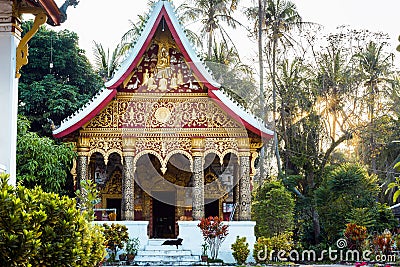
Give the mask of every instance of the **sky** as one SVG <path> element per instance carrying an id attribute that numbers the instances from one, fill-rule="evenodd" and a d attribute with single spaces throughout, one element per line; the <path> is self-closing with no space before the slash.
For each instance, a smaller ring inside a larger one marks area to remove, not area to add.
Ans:
<path id="1" fill-rule="evenodd" d="M 390 34 L 391 42 L 391 49 L 396 54 L 397 39 L 400 34 L 400 0 L 291 0 L 296 4 L 298 11 L 302 17 L 303 21 L 312 22 L 323 25 L 326 32 L 333 32 L 337 26 L 344 25 L 349 25 L 355 29 L 367 29 L 371 31 L 379 31 Z M 86 51 L 86 54 L 90 61 L 93 62 L 93 41 L 99 42 L 106 48 L 113 49 L 119 42 L 123 34 L 129 30 L 130 26 L 129 20 L 137 21 L 137 15 L 145 13 L 148 9 L 147 0 L 115 0 L 111 1 L 101 0 L 81 0 L 77 7 L 69 7 L 67 11 L 68 19 L 59 27 L 53 28 L 56 30 L 68 29 L 77 33 L 79 37 L 79 46 Z M 239 34 L 232 34 L 233 39 L 243 47 L 238 50 L 245 50 L 246 56 L 251 57 L 256 55 L 256 44 L 249 41 L 246 35 L 243 31 L 237 30 Z M 241 10 L 256 0 L 241 0 L 238 9 Z M 183 2 L 183 0 L 174 0 L 174 5 L 177 6 Z M 60 7 L 65 0 L 56 0 L 56 2 Z"/>

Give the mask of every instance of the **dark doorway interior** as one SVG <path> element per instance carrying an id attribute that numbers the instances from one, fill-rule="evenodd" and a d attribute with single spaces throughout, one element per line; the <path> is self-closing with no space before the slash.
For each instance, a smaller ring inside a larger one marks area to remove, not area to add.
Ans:
<path id="1" fill-rule="evenodd" d="M 216 200 L 212 202 L 206 200 L 204 201 L 208 204 L 205 204 L 205 216 L 206 218 L 210 216 L 216 217 L 214 216 L 219 216 L 219 200 Z"/>
<path id="2" fill-rule="evenodd" d="M 169 204 L 175 202 L 175 192 L 152 192 L 153 196 L 154 196 L 153 201 L 153 238 L 176 238 L 175 231 L 175 206 Z"/>
<path id="3" fill-rule="evenodd" d="M 119 221 L 121 220 L 121 199 L 107 198 L 107 209 L 115 208 L 117 211 L 117 215 L 116 220 Z"/>

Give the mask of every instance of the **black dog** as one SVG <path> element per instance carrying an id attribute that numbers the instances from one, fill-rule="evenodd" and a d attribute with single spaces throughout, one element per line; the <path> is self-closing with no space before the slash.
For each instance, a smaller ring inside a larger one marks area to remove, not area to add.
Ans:
<path id="1" fill-rule="evenodd" d="M 183 239 L 181 238 L 179 238 L 175 240 L 167 240 L 162 243 L 162 245 L 176 245 L 177 250 L 179 245 L 183 246 L 182 245 L 182 243 Z"/>

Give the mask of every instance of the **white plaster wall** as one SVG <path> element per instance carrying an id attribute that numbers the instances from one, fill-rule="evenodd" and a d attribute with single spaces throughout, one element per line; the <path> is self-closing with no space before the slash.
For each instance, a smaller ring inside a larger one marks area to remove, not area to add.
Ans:
<path id="1" fill-rule="evenodd" d="M 147 236 L 148 221 L 95 221 L 95 223 L 102 225 L 105 223 L 111 225 L 112 223 L 117 224 L 125 225 L 128 229 L 129 238 L 133 238 L 138 237 L 140 241 L 140 250 L 144 249 L 148 242 L 149 237 Z"/>
<path id="2" fill-rule="evenodd" d="M 0 132 L 0 166 L 5 172 L 10 174 L 10 183 L 14 185 L 16 184 L 16 150 L 17 128 L 18 91 L 18 80 L 15 76 L 16 64 L 16 48 L 19 42 L 19 38 L 7 30 L 9 26 L 4 25 L 0 25 L 0 105 L 0 125 L 2 129 Z"/>
<path id="3" fill-rule="evenodd" d="M 256 224 L 254 221 L 232 221 L 230 222 L 223 222 L 227 225 L 229 225 L 228 231 L 229 233 L 224 241 L 221 245 L 218 256 L 218 258 L 223 260 L 226 263 L 234 263 L 235 261 L 232 255 L 232 251 L 231 246 L 236 240 L 237 236 L 241 237 L 246 236 L 246 242 L 249 244 L 250 254 L 246 262 L 254 262 L 252 255 L 254 244 L 256 242 L 256 238 L 254 232 L 254 228 Z M 197 226 L 200 221 L 178 221 L 179 229 L 179 237 L 183 239 L 183 248 L 192 250 L 192 255 L 201 255 L 201 244 L 204 243 L 202 235 L 200 230 Z"/>

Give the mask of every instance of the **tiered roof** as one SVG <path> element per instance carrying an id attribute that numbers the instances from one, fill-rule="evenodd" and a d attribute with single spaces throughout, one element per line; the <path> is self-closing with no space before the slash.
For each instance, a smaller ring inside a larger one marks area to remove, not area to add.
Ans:
<path id="1" fill-rule="evenodd" d="M 113 98 L 123 83 L 137 66 L 140 62 L 146 50 L 151 43 L 158 26 L 163 18 L 164 19 L 178 48 L 183 56 L 186 63 L 193 72 L 194 76 L 207 88 L 208 95 L 226 112 L 234 119 L 241 123 L 250 131 L 260 136 L 267 138 L 271 138 L 273 134 L 272 130 L 267 129 L 262 121 L 250 114 L 220 89 L 221 85 L 213 78 L 205 63 L 200 60 L 185 34 L 174 12 L 172 5 L 167 1 L 159 1 L 154 7 L 141 33 L 134 46 L 130 51 L 128 56 L 122 64 L 111 80 L 105 83 L 105 88 L 100 91 L 91 101 L 73 115 L 62 121 L 61 125 L 53 131 L 53 135 L 59 138 L 67 135 L 77 130 L 88 122 L 102 110 Z"/>

